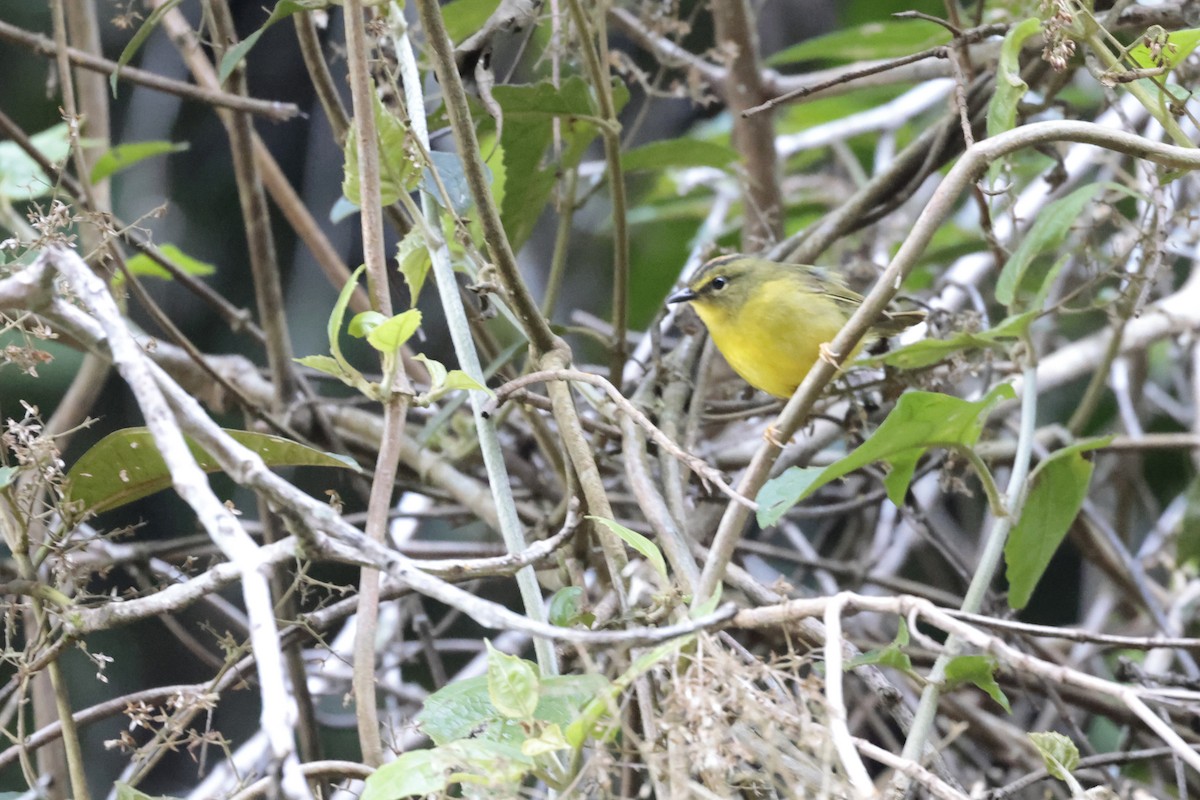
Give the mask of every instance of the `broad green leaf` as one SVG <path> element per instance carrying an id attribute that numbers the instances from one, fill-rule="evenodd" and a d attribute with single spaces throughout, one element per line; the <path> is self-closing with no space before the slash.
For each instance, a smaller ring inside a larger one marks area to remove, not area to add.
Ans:
<path id="1" fill-rule="evenodd" d="M 1037 256 L 1043 253 L 1056 250 L 1061 246 L 1072 226 L 1077 223 L 1084 209 L 1102 188 L 1102 184 L 1091 183 L 1083 186 L 1066 196 L 1055 201 L 1044 208 L 1003 267 L 996 286 L 996 297 L 999 302 L 1012 308 L 1016 294 L 1030 265 Z"/>
<path id="2" fill-rule="evenodd" d="M 420 292 L 432 266 L 430 254 L 424 235 L 417 228 L 413 228 L 398 244 L 396 257 L 399 269 L 408 287 L 410 295 L 410 308 L 416 306 Z"/>
<path id="3" fill-rule="evenodd" d="M 471 207 L 474 201 L 460 158 L 457 153 L 442 151 L 431 151 L 428 156 L 437 172 L 437 180 L 434 179 L 434 174 L 429 165 L 424 166 L 422 172 L 421 188 L 439 205 L 459 215 L 464 215 Z M 485 171 L 490 171 L 486 164 Z"/>
<path id="4" fill-rule="evenodd" d="M 627 172 L 662 169 L 669 167 L 692 167 L 705 166 L 723 169 L 738 159 L 737 153 L 728 146 L 705 140 L 682 138 L 656 141 L 632 150 L 622 156 L 622 167 Z"/>
<path id="5" fill-rule="evenodd" d="M 12 484 L 14 477 L 19 473 L 19 468 L 14 466 L 4 466 L 0 468 L 0 489 L 6 488 Z"/>
<path id="6" fill-rule="evenodd" d="M 402 755 L 395 761 L 381 767 L 366 779 L 361 800 L 396 800 L 407 797 L 441 794 L 451 786 L 461 783 L 495 787 L 510 786 L 520 781 L 533 767 L 533 760 L 522 754 L 519 748 L 488 740 L 464 739 L 431 749 L 411 751 Z"/>
<path id="7" fill-rule="evenodd" d="M 996 681 L 994 676 L 997 665 L 996 659 L 989 655 L 961 655 L 952 659 L 946 666 L 945 681 L 948 690 L 965 683 L 971 683 L 986 693 L 1010 714 L 1011 709 L 1009 702 Z"/>
<path id="8" fill-rule="evenodd" d="M 223 85 L 229 76 L 270 26 L 298 12 L 325 8 L 331 4 L 329 0 L 279 0 L 264 24 L 226 52 L 220 61 L 218 78 L 219 84 Z"/>
<path id="9" fill-rule="evenodd" d="M 576 625 L 582 625 L 590 628 L 595 620 L 595 615 L 585 609 L 585 595 L 582 587 L 574 586 L 567 586 L 554 593 L 548 605 L 548 618 L 551 624 L 561 627 L 572 627 Z"/>
<path id="10" fill-rule="evenodd" d="M 1191 54 L 1200 42 L 1200 28 L 1183 29 L 1167 32 L 1159 26 L 1152 26 L 1137 45 L 1128 51 L 1128 58 L 1140 69 L 1154 69 L 1162 67 L 1172 70 Z M 1146 39 L 1150 39 L 1158 56 L 1157 58 L 1152 54 L 1151 47 L 1147 45 Z"/>
<path id="11" fill-rule="evenodd" d="M 0 145 L 0 199 L 25 200 L 46 196 L 54 190 L 54 186 L 38 164 L 13 141 L 2 141 Z M 46 160 L 56 164 L 63 162 L 70 154 L 70 143 L 66 123 L 60 123 L 30 136 L 33 146 Z"/>
<path id="12" fill-rule="evenodd" d="M 527 86 L 506 85 L 493 87 L 493 96 L 502 109 L 503 123 L 500 143 L 506 180 L 501 205 L 502 222 L 514 249 L 519 249 L 528 238 L 545 207 L 554 183 L 561 172 L 577 165 L 597 133 L 591 90 L 582 78 L 575 76 L 565 80 L 559 89 L 548 82 Z M 563 147 L 559 161 L 546 158 L 552 139 L 553 119 L 562 118 L 560 128 Z M 628 98 L 628 90 L 618 82 L 613 89 L 615 106 L 619 112 Z"/>
<path id="13" fill-rule="evenodd" d="M 68 471 L 67 502 L 80 502 L 84 510 L 97 513 L 113 509 L 172 486 L 171 476 L 149 430 L 141 426 L 113 432 L 89 449 Z M 261 433 L 226 429 L 226 434 L 258 455 L 270 467 L 295 466 L 320 466 L 359 469 L 353 461 L 345 457 L 319 451 L 302 444 L 279 437 Z M 189 439 L 189 448 L 200 467 L 209 473 L 221 471 L 217 461 Z"/>
<path id="14" fill-rule="evenodd" d="M 186 142 L 152 141 L 116 145 L 101 156 L 93 166 L 90 177 L 92 183 L 98 182 L 145 159 L 160 155 L 186 151 L 191 146 Z"/>
<path id="15" fill-rule="evenodd" d="M 427 357 L 423 354 L 417 354 L 414 358 L 424 364 L 429 375 L 431 388 L 433 390 L 440 389 L 445 383 L 448 373 L 446 368 L 441 362 Z"/>
<path id="16" fill-rule="evenodd" d="M 806 40 L 774 54 L 766 62 L 774 66 L 815 59 L 830 59 L 844 62 L 902 57 L 950 42 L 952 37 L 944 28 L 918 21 L 896 19 L 869 23 Z"/>
<path id="17" fill-rule="evenodd" d="M 345 380 L 350 377 L 340 362 L 330 356 L 320 355 L 311 355 L 293 359 L 303 366 L 313 369 L 341 380 Z"/>
<path id="18" fill-rule="evenodd" d="M 444 744 L 454 740 L 474 736 L 510 743 L 517 748 L 526 737 L 519 723 L 500 714 L 491 702 L 487 675 L 482 675 L 449 684 L 428 697 L 423 708 L 416 718 L 421 730 L 437 744 Z M 610 682 L 602 675 L 586 674 L 540 677 L 539 701 L 532 717 L 541 722 L 568 725 L 579 716 L 583 707 L 610 687 Z"/>
<path id="19" fill-rule="evenodd" d="M 531 662 L 495 649 L 489 640 L 484 640 L 487 647 L 487 673 L 489 697 L 494 708 L 507 718 L 519 720 L 531 720 L 539 702 L 540 680 L 537 666 Z"/>
<path id="20" fill-rule="evenodd" d="M 1008 604 L 1015 609 L 1024 608 L 1075 518 L 1086 496 L 1094 465 L 1081 454 L 1107 444 L 1112 437 L 1081 442 L 1056 451 L 1038 465 L 1030 476 L 1020 517 L 1010 533 L 1005 546 L 1006 574 L 1009 585 Z"/>
<path id="21" fill-rule="evenodd" d="M 149 14 L 122 51 L 117 61 L 118 67 L 126 66 L 140 47 L 167 13 L 180 4 L 183 0 L 166 0 Z M 113 97 L 117 97 L 117 85 L 119 77 L 119 70 L 114 70 L 110 76 L 110 87 Z"/>
<path id="22" fill-rule="evenodd" d="M 400 349 L 417 330 L 421 323 L 421 312 L 417 309 L 411 309 L 383 321 L 368 332 L 366 336 L 368 343 L 379 352 L 386 353 L 394 353 Z"/>
<path id="23" fill-rule="evenodd" d="M 939 393 L 911 392 L 902 395 L 893 410 L 870 438 L 853 451 L 814 475 L 813 468 L 792 467 L 765 484 L 758 496 L 760 525 L 772 525 L 788 510 L 823 485 L 874 462 L 881 461 L 891 465 L 898 475 L 885 483 L 889 498 L 898 505 L 902 504 L 915 461 L 930 447 L 971 447 L 977 442 L 989 413 L 1000 400 L 1015 398 L 1015 392 L 1009 384 L 1000 384 L 979 401 L 968 401 Z"/>
<path id="24" fill-rule="evenodd" d="M 465 372 L 461 370 L 450 370 L 446 375 L 443 382 L 443 387 L 446 391 L 459 390 L 472 390 L 483 391 L 490 395 L 492 394 L 491 390 L 486 386 L 480 383 Z"/>
<path id="25" fill-rule="evenodd" d="M 1029 88 L 1020 75 L 1020 54 L 1025 41 L 1040 31 L 1042 22 L 1036 18 L 1029 18 L 1010 28 L 1003 41 L 996 73 L 996 88 L 989 105 L 987 116 L 987 135 L 991 137 L 1011 129 L 1015 126 L 1018 105 Z"/>
<path id="26" fill-rule="evenodd" d="M 160 253 L 186 274 L 202 277 L 215 274 L 216 270 L 215 266 L 189 256 L 173 244 L 163 244 L 158 249 Z M 147 254 L 139 252 L 127 260 L 127 267 L 131 273 L 140 277 L 152 277 L 166 279 L 171 279 L 173 275 Z"/>
<path id="27" fill-rule="evenodd" d="M 421 181 L 421 171 L 414 153 L 410 150 L 407 130 L 402 121 L 389 112 L 373 90 L 371 94 L 374 113 L 379 153 L 381 205 L 386 206 L 396 203 L 401 194 L 413 191 Z M 347 133 L 343 151 L 344 163 L 342 191 L 345 198 L 358 207 L 362 206 L 356 129 L 354 124 Z"/>
<path id="28" fill-rule="evenodd" d="M 955 334 L 945 339 L 928 339 L 915 342 L 887 353 L 864 360 L 873 363 L 885 364 L 903 369 L 916 369 L 932 365 L 943 361 L 955 353 L 966 350 L 1003 347 L 1024 335 L 1030 325 L 1041 312 L 1036 308 L 1022 314 L 1007 318 L 989 330 L 975 333 L 964 332 Z"/>
<path id="29" fill-rule="evenodd" d="M 663 577 L 667 578 L 667 571 L 665 561 L 662 554 L 655 544 L 645 536 L 614 521 L 589 514 L 586 518 L 603 525 L 620 538 L 627 544 L 646 558 Z"/>
<path id="30" fill-rule="evenodd" d="M 367 310 L 359 313 L 352 317 L 347 328 L 347 333 L 356 338 L 364 338 L 377 327 L 385 322 L 388 318 L 379 312 L 372 310 Z"/>
<path id="31" fill-rule="evenodd" d="M 1053 778 L 1066 781 L 1067 774 L 1071 772 L 1078 766 L 1080 755 L 1078 748 L 1070 738 L 1057 732 L 1032 732 L 1027 734 L 1043 758 L 1047 770 Z"/>
<path id="32" fill-rule="evenodd" d="M 456 45 L 480 29 L 499 5 L 500 0 L 454 0 L 442 6 L 441 10 L 449 37 Z"/>

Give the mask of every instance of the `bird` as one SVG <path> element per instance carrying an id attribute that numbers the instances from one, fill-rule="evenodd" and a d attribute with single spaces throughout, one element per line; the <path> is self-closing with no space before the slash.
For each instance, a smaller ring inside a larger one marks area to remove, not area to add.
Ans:
<path id="1" fill-rule="evenodd" d="M 713 342 L 737 374 L 754 387 L 781 399 L 790 397 L 829 343 L 865 298 L 846 287 L 840 276 L 818 267 L 777 262 L 753 255 L 734 254 L 716 257 L 705 263 L 684 287 L 667 298 L 667 303 L 689 303 L 706 326 Z M 882 316 L 847 360 L 852 359 L 868 341 L 892 336 L 926 318 L 923 311 L 891 311 Z"/>

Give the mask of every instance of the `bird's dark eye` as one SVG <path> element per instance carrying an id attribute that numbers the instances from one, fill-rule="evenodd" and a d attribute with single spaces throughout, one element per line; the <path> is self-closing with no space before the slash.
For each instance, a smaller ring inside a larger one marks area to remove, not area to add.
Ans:
<path id="1" fill-rule="evenodd" d="M 719 291 L 727 286 L 728 282 L 728 279 L 722 276 L 718 276 L 711 280 L 708 285 L 711 290 L 715 291 Z"/>

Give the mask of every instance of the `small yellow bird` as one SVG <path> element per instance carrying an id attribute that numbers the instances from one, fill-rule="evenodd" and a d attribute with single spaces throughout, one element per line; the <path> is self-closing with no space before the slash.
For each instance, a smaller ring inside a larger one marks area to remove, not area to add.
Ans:
<path id="1" fill-rule="evenodd" d="M 748 255 L 738 254 L 716 257 L 703 265 L 686 287 L 667 298 L 668 303 L 689 302 L 705 324 L 714 342 L 734 370 L 751 385 L 779 398 L 789 398 L 821 354 L 821 345 L 830 342 L 864 298 L 846 287 L 838 276 L 808 265 L 783 264 Z M 875 324 L 869 335 L 871 339 L 892 336 L 924 319 L 924 311 L 889 312 Z"/>

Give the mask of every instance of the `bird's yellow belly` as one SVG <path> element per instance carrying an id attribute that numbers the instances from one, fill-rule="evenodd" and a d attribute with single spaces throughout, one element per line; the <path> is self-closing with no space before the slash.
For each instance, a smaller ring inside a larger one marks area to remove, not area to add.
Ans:
<path id="1" fill-rule="evenodd" d="M 734 370 L 751 385 L 777 397 L 787 398 L 791 395 L 819 357 L 821 345 L 832 340 L 846 319 L 834 303 L 808 301 L 805 307 L 798 308 L 787 302 L 785 293 L 774 292 L 769 285 L 764 287 L 735 315 L 707 314 L 698 309 L 716 345 Z"/>

